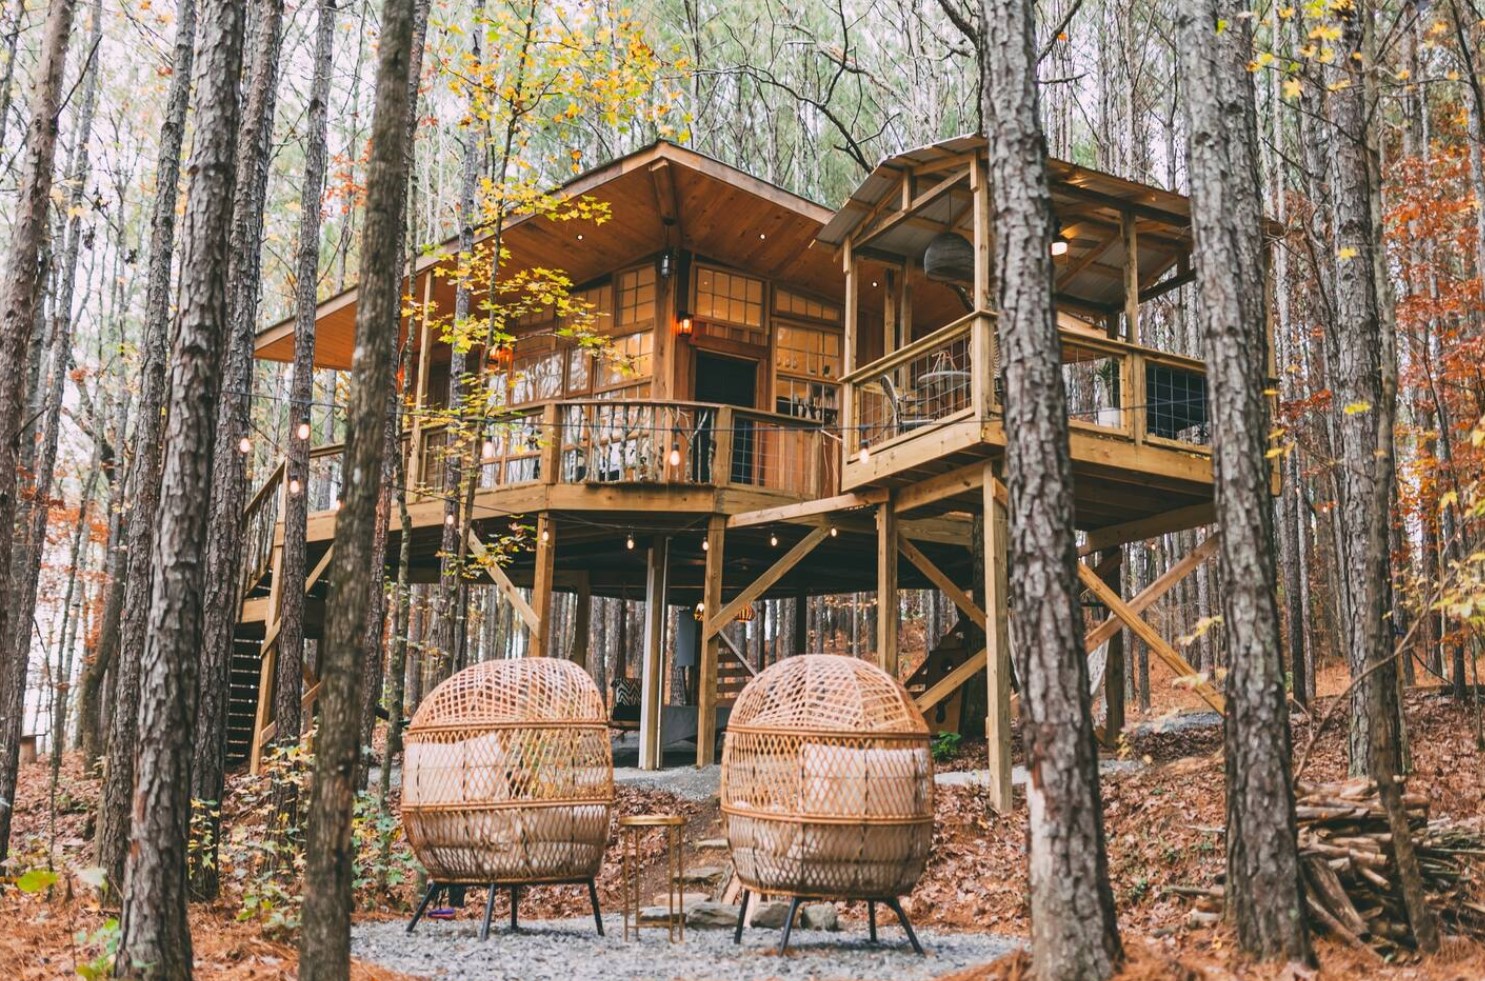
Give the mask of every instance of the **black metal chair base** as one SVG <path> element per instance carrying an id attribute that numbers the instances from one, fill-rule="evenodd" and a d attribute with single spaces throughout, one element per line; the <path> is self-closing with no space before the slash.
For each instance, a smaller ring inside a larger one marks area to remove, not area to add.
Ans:
<path id="1" fill-rule="evenodd" d="M 925 953 L 902 906 L 896 897 L 879 899 L 868 899 L 869 941 L 874 944 L 878 942 L 876 916 L 876 903 L 883 902 L 896 914 L 914 951 L 922 957 Z M 798 910 L 803 900 L 799 897 L 793 897 L 783 926 L 779 953 L 780 957 L 786 952 Z M 734 935 L 734 944 L 740 944 L 745 924 L 750 890 L 742 889 L 739 912 Z"/>
<path id="2" fill-rule="evenodd" d="M 510 890 L 510 928 L 512 932 L 519 930 L 518 907 L 520 884 L 489 883 L 487 887 L 488 891 L 479 937 L 482 941 L 488 939 L 493 914 L 497 889 L 506 888 Z M 464 886 L 430 882 L 428 888 L 407 927 L 407 932 L 412 934 L 417 924 L 433 901 L 441 892 L 458 893 L 461 904 Z M 588 878 L 562 882 L 542 883 L 546 885 L 559 885 L 582 884 L 587 886 L 597 932 L 599 936 L 605 935 L 594 878 Z"/>

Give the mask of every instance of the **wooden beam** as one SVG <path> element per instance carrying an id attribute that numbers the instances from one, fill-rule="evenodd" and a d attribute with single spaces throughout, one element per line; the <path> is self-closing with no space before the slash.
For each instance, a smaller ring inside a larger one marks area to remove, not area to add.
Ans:
<path id="1" fill-rule="evenodd" d="M 1136 541 L 1143 541 L 1156 536 L 1210 524 L 1215 521 L 1215 507 L 1213 503 L 1203 502 L 1145 518 L 1097 529 L 1088 533 L 1086 543 L 1079 551 L 1085 556 L 1113 546 Z"/>
<path id="2" fill-rule="evenodd" d="M 841 511 L 872 506 L 888 498 L 885 490 L 876 490 L 858 493 L 847 493 L 830 497 L 773 507 L 731 515 L 726 519 L 727 527 L 732 529 L 797 520 Z"/>
<path id="3" fill-rule="evenodd" d="M 710 599 L 703 599 L 706 616 L 703 629 L 703 639 L 716 636 L 745 607 L 762 595 L 830 535 L 827 528 L 813 528 L 788 552 L 729 602 L 717 609 Z M 706 587 L 711 587 L 712 552 L 716 547 L 709 529 L 708 536 L 707 565 L 708 569 Z M 725 529 L 726 517 L 719 516 L 711 520 Z M 717 572 L 719 590 L 718 599 L 720 603 L 720 568 Z"/>
<path id="4" fill-rule="evenodd" d="M 983 479 L 983 463 L 973 463 L 957 469 L 916 482 L 897 491 L 894 497 L 894 507 L 900 515 L 979 488 Z"/>
<path id="5" fill-rule="evenodd" d="M 976 310 L 985 311 L 993 309 L 992 284 L 992 252 L 994 228 L 991 218 L 990 194 L 986 159 L 977 154 L 970 160 L 970 187 L 972 199 L 972 222 L 974 242 L 974 278 L 972 292 L 972 301 Z"/>
<path id="6" fill-rule="evenodd" d="M 702 630 L 698 671 L 698 704 L 696 762 L 697 767 L 709 765 L 715 761 L 716 711 L 718 696 L 718 631 L 705 624 Z M 724 516 L 714 516 L 708 520 L 705 572 L 703 587 L 703 611 L 716 610 L 722 603 L 723 577 L 726 521 Z"/>
<path id="7" fill-rule="evenodd" d="M 518 588 L 500 565 L 488 556 L 488 550 L 471 528 L 468 537 L 470 551 L 481 567 L 510 603 L 530 631 L 534 634 L 540 631 L 540 620 L 537 614 L 521 595 Z"/>
<path id="8" fill-rule="evenodd" d="M 986 649 L 982 649 L 953 669 L 915 699 L 915 703 L 920 710 L 926 714 L 931 708 L 950 696 L 970 680 L 986 666 L 987 654 Z"/>
<path id="9" fill-rule="evenodd" d="M 1078 577 L 1090 591 L 1141 640 L 1181 678 L 1199 678 L 1199 672 L 1188 662 L 1151 626 L 1125 604 L 1118 595 L 1103 583 L 1086 564 L 1078 562 Z M 1196 693 L 1219 713 L 1225 712 L 1225 699 L 1206 681 L 1197 681 L 1193 686 Z"/>
<path id="10" fill-rule="evenodd" d="M 860 230 L 852 236 L 854 247 L 859 248 L 868 246 L 901 223 L 911 220 L 925 207 L 951 191 L 965 180 L 967 172 L 960 170 L 943 179 L 929 189 L 914 197 L 908 209 L 898 211 L 887 217 L 874 227 Z M 883 201 L 891 200 L 891 195 L 884 195 Z"/>
<path id="11" fill-rule="evenodd" d="M 896 515 L 889 500 L 878 506 L 877 517 L 877 664 L 892 677 L 897 678 L 899 663 L 899 637 L 898 550 L 899 540 Z"/>
<path id="12" fill-rule="evenodd" d="M 897 541 L 898 550 L 916 567 L 968 617 L 982 630 L 986 629 L 987 622 L 986 614 L 963 589 L 958 586 L 906 537 L 899 534 Z"/>
<path id="13" fill-rule="evenodd" d="M 1124 273 L 1124 311 L 1126 323 L 1126 339 L 1129 344 L 1141 344 L 1141 334 L 1139 320 L 1139 274 L 1138 235 L 1134 211 L 1125 210 L 1121 216 L 1121 236 L 1125 253 Z"/>
<path id="14" fill-rule="evenodd" d="M 1008 515 L 1001 483 L 995 476 L 991 463 L 985 462 L 982 482 L 983 508 L 984 590 L 987 621 L 986 631 L 987 709 L 986 726 L 989 803 L 999 813 L 1009 813 L 1012 806 L 1011 761 L 1011 674 L 1008 604 Z"/>
<path id="15" fill-rule="evenodd" d="M 1127 606 L 1134 614 L 1141 614 L 1167 593 L 1215 552 L 1218 536 L 1214 533 L 1206 538 L 1194 549 L 1128 602 Z M 1091 630 L 1085 637 L 1085 649 L 1090 653 L 1122 629 L 1120 618 L 1111 615 Z"/>
<path id="16" fill-rule="evenodd" d="M 1055 290 L 1060 291 L 1065 290 L 1071 280 L 1095 262 L 1120 240 L 1118 235 L 1112 235 L 1097 243 L 1076 260 L 1069 262 L 1064 270 L 1057 276 Z"/>
<path id="17" fill-rule="evenodd" d="M 549 512 L 542 512 L 537 518 L 533 583 L 531 595 L 532 607 L 538 626 L 531 628 L 529 653 L 534 656 L 546 656 L 549 652 L 552 640 L 551 634 L 556 541 L 556 524 L 551 518 Z"/>

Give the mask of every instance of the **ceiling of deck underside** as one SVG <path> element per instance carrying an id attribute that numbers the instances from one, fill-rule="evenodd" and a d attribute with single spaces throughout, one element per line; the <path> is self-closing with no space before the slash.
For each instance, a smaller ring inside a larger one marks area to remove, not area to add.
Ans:
<path id="1" fill-rule="evenodd" d="M 555 222 L 542 217 L 520 220 L 505 231 L 503 244 L 510 251 L 507 273 L 535 267 L 563 270 L 575 284 L 584 284 L 672 247 L 815 293 L 836 297 L 843 291 L 843 275 L 833 250 L 815 245 L 815 237 L 831 213 L 827 209 L 691 151 L 661 143 L 591 172 L 563 188 L 568 194 L 585 194 L 606 205 L 609 217 L 600 224 L 582 220 Z M 325 367 L 348 368 L 353 344 L 356 293 L 354 289 L 321 303 L 317 318 L 316 363 Z M 448 242 L 441 255 L 420 263 L 416 295 L 421 296 L 424 277 L 433 272 L 432 298 L 438 310 L 452 310 L 455 290 L 446 273 L 449 253 L 458 243 Z M 260 332 L 256 355 L 273 361 L 293 358 L 293 324 L 288 320 Z"/>

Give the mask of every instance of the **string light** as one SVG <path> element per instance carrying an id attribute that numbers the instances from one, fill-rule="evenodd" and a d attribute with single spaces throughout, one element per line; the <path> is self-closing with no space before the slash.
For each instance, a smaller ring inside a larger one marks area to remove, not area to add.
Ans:
<path id="1" fill-rule="evenodd" d="M 550 541 L 550 533 L 548 529 L 543 529 L 541 533 L 541 540 L 545 543 Z"/>
<path id="2" fill-rule="evenodd" d="M 831 538 L 837 537 L 838 533 L 838 529 L 833 526 L 829 528 L 829 534 Z"/>
<path id="3" fill-rule="evenodd" d="M 454 525 L 455 521 L 454 515 L 451 512 L 445 515 L 444 522 L 446 526 L 452 527 Z"/>
<path id="4" fill-rule="evenodd" d="M 776 534 L 770 534 L 770 544 L 773 548 L 778 546 L 778 539 Z"/>
<path id="5" fill-rule="evenodd" d="M 297 435 L 300 440 L 306 440 L 310 437 L 311 431 L 310 423 L 307 421 L 302 421 L 297 428 Z"/>
<path id="6" fill-rule="evenodd" d="M 858 457 L 860 462 L 864 464 L 870 460 L 870 453 L 869 442 L 863 440 Z"/>
<path id="7" fill-rule="evenodd" d="M 488 460 L 494 458 L 496 454 L 495 442 L 491 439 L 487 439 L 483 442 L 481 451 L 482 455 L 482 459 Z"/>
<path id="8" fill-rule="evenodd" d="M 673 443 L 668 456 L 668 462 L 671 467 L 678 467 L 681 462 L 681 457 L 680 448 L 678 443 Z"/>
<path id="9" fill-rule="evenodd" d="M 331 511 L 338 512 L 341 508 L 342 504 L 341 500 L 337 499 L 332 503 Z"/>
<path id="10" fill-rule="evenodd" d="M 294 478 L 289 481 L 288 490 L 290 495 L 298 495 L 301 490 L 301 483 L 298 478 Z"/>
<path id="11" fill-rule="evenodd" d="M 635 547 L 635 541 L 632 532 L 626 536 L 626 548 L 632 551 Z"/>
<path id="12" fill-rule="evenodd" d="M 703 539 L 701 543 L 701 548 L 703 552 L 709 551 L 709 539 Z"/>
<path id="13" fill-rule="evenodd" d="M 239 441 L 238 448 L 241 453 L 245 455 L 251 452 L 252 448 L 251 440 L 246 435 Z"/>

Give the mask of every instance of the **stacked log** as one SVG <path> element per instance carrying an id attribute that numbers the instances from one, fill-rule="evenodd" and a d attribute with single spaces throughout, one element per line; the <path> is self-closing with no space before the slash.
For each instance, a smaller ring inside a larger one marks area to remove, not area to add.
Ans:
<path id="1" fill-rule="evenodd" d="M 1397 883 L 1389 824 L 1374 782 L 1364 777 L 1297 787 L 1296 810 L 1299 852 L 1312 926 L 1356 947 L 1369 947 L 1384 954 L 1416 946 Z M 1485 940 L 1485 904 L 1471 866 L 1485 856 L 1485 831 L 1445 819 L 1430 819 L 1428 799 L 1422 795 L 1404 792 L 1403 800 L 1427 898 L 1446 931 Z M 1223 887 L 1210 890 L 1178 887 L 1166 892 L 1196 897 L 1193 925 L 1215 924 L 1222 911 Z"/>
<path id="2" fill-rule="evenodd" d="M 1380 950 L 1415 946 L 1398 887 L 1388 820 L 1373 781 L 1364 777 L 1344 781 L 1297 786 L 1296 808 L 1299 851 L 1307 888 L 1307 903 L 1316 925 L 1354 945 L 1369 945 Z M 1485 908 L 1471 892 L 1470 860 L 1485 856 L 1485 836 L 1448 820 L 1430 820 L 1427 797 L 1404 791 L 1403 800 L 1428 900 L 1451 932 L 1485 937 Z"/>

